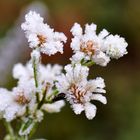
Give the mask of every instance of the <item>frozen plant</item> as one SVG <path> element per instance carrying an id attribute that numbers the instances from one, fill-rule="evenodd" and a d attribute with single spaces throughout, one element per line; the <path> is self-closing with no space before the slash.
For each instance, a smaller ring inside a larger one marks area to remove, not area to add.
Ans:
<path id="1" fill-rule="evenodd" d="M 107 101 L 105 94 L 106 93 L 104 79 L 99 77 L 92 79 L 88 79 L 90 66 L 97 64 L 101 66 L 106 66 L 112 58 L 117 59 L 128 53 L 126 49 L 127 45 L 126 41 L 121 37 L 117 35 L 111 35 L 108 31 L 104 29 L 98 34 L 96 32 L 97 25 L 93 24 L 86 24 L 84 33 L 79 23 L 75 23 L 71 30 L 73 36 L 72 41 L 70 46 L 72 49 L 74 54 L 70 59 L 71 63 L 63 67 L 57 64 L 53 65 L 49 64 L 44 66 L 41 62 L 41 53 L 43 53 L 50 56 L 55 54 L 58 52 L 63 53 L 63 47 L 67 40 L 66 36 L 62 33 L 57 32 L 44 22 L 42 17 L 34 11 L 30 11 L 25 17 L 25 22 L 21 26 L 22 30 L 24 30 L 27 40 L 28 38 L 29 45 L 32 49 L 31 55 L 31 59 L 24 65 L 20 63 L 16 64 L 13 69 L 13 77 L 18 80 L 16 87 L 13 87 L 11 91 L 0 87 L 0 118 L 4 120 L 8 133 L 3 140 L 26 140 L 30 139 L 36 127 L 34 127 L 44 119 L 45 112 L 50 113 L 56 113 L 60 112 L 62 107 L 65 105 L 65 101 L 69 102 L 70 105 L 76 115 L 78 115 L 84 112 L 86 117 L 90 120 L 94 118 L 96 114 L 97 108 L 91 101 L 96 100 L 106 105 Z M 18 125 L 19 125 L 18 129 L 13 129 L 11 123 L 11 122 L 16 120 Z"/>

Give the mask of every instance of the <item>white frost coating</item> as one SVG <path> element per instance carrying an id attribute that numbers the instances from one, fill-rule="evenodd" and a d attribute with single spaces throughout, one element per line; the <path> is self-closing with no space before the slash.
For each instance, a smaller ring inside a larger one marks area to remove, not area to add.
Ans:
<path id="1" fill-rule="evenodd" d="M 72 34 L 75 36 L 81 36 L 83 31 L 82 30 L 81 26 L 79 25 L 81 24 L 75 23 L 71 30 Z"/>
<path id="2" fill-rule="evenodd" d="M 90 103 L 86 103 L 84 109 L 85 107 L 85 113 L 87 118 L 90 120 L 94 118 L 96 114 L 96 106 Z"/>
<path id="3" fill-rule="evenodd" d="M 71 108 L 72 107 L 75 114 L 81 114 L 82 111 L 85 111 L 85 114 L 88 119 L 93 119 L 96 113 L 96 109 L 95 105 L 91 104 L 90 101 L 93 100 L 97 100 L 105 104 L 106 102 L 106 97 L 102 96 L 101 93 L 105 93 L 106 92 L 104 89 L 105 86 L 104 81 L 103 79 L 99 77 L 93 80 L 87 80 L 87 77 L 89 73 L 89 69 L 86 67 L 79 64 L 74 65 L 76 66 L 69 65 L 65 66 L 66 75 L 63 74 L 57 78 L 56 86 L 58 89 L 60 93 L 65 93 L 67 101 L 71 104 Z"/>
<path id="4" fill-rule="evenodd" d="M 118 59 L 119 58 L 126 54 L 127 54 L 127 50 L 126 49 L 128 45 L 125 40 L 125 39 L 117 35 L 113 36 L 114 35 L 109 35 L 106 39 L 105 44 L 105 48 L 106 54 L 107 54 L 112 58 Z"/>
<path id="5" fill-rule="evenodd" d="M 82 104 L 73 104 L 72 106 L 73 110 L 76 115 L 81 114 L 82 111 L 84 111 L 84 108 Z"/>
<path id="6" fill-rule="evenodd" d="M 82 33 L 83 31 L 80 25 L 81 24 L 75 23 L 72 28 L 71 30 L 72 34 L 74 37 L 72 38 L 71 47 L 74 53 L 74 54 L 70 60 L 73 62 L 71 63 L 80 63 L 83 59 L 86 61 L 92 61 L 101 66 L 105 66 L 109 63 L 110 59 L 111 58 L 115 58 L 117 59 L 121 57 L 126 54 L 127 54 L 127 52 L 126 48 L 128 44 L 126 42 L 124 38 L 120 37 L 117 35 L 114 36 L 110 34 L 110 36 L 108 31 L 104 29 L 98 34 L 96 33 L 97 25 L 93 24 L 93 23 L 89 25 L 90 24 L 86 24 L 85 26 L 85 30 L 84 34 Z"/>
<path id="7" fill-rule="evenodd" d="M 29 13 L 25 15 L 25 21 L 21 26 L 21 27 L 25 32 L 25 34 L 28 40 L 30 48 L 36 48 L 41 52 L 46 54 L 50 56 L 51 55 L 53 55 L 58 52 L 63 53 L 63 43 L 65 43 L 67 39 L 65 35 L 62 33 L 56 32 L 48 25 L 43 22 L 43 18 L 37 13 L 33 11 L 30 11 Z"/>
<path id="8" fill-rule="evenodd" d="M 57 101 L 55 102 L 50 104 L 48 103 L 49 104 L 44 104 L 42 107 L 42 109 L 49 113 L 57 113 L 61 111 L 61 109 L 65 104 L 65 102 L 60 100 L 61 101 Z"/>

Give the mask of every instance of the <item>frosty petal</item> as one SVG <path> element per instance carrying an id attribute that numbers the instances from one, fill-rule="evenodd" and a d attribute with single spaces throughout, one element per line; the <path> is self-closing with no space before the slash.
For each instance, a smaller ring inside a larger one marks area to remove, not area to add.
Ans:
<path id="1" fill-rule="evenodd" d="M 102 65 L 100 66 L 105 66 L 109 63 L 110 59 L 105 53 L 101 52 L 98 52 L 100 53 L 94 56 L 93 57 L 93 61 L 97 64 Z"/>
<path id="2" fill-rule="evenodd" d="M 86 103 L 84 109 L 85 107 L 85 113 L 87 118 L 90 120 L 94 118 L 96 114 L 96 106 L 90 103 Z"/>
<path id="3" fill-rule="evenodd" d="M 44 104 L 42 108 L 44 110 L 50 113 L 57 113 L 61 111 L 61 109 L 65 104 L 65 102 L 63 101 L 58 101 L 56 102 L 55 102 L 51 104 Z"/>
<path id="4" fill-rule="evenodd" d="M 82 29 L 80 25 L 81 24 L 75 23 L 71 30 L 72 34 L 75 36 L 81 36 L 82 34 Z"/>
<path id="5" fill-rule="evenodd" d="M 100 94 L 93 94 L 92 96 L 92 100 L 96 100 L 102 102 L 100 103 L 106 104 L 107 102 L 107 101 L 106 97 Z"/>
<path id="6" fill-rule="evenodd" d="M 74 113 L 78 115 L 78 114 L 82 114 L 81 113 L 84 109 L 83 105 L 81 104 L 73 104 L 72 106 Z"/>

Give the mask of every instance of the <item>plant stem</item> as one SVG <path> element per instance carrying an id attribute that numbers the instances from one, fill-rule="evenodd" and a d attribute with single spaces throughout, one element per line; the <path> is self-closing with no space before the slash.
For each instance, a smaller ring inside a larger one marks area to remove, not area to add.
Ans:
<path id="1" fill-rule="evenodd" d="M 35 61 L 36 61 L 35 57 L 33 60 L 33 66 L 34 74 L 35 86 L 38 87 L 37 74 L 37 66 Z"/>
<path id="2" fill-rule="evenodd" d="M 45 90 L 44 90 L 42 99 L 39 103 L 37 108 L 40 109 L 42 106 L 45 100 L 48 88 L 47 86 Z"/>
<path id="3" fill-rule="evenodd" d="M 37 122 L 34 122 L 34 126 L 28 137 L 29 138 L 31 138 L 35 132 L 37 128 L 38 124 Z"/>
<path id="4" fill-rule="evenodd" d="M 4 121 L 4 126 L 5 124 L 6 129 L 9 134 L 11 138 L 11 140 L 15 140 L 15 137 L 13 129 L 10 122 L 8 122 Z"/>
<path id="5" fill-rule="evenodd" d="M 95 62 L 94 61 L 90 61 L 82 64 L 82 65 L 89 67 L 95 64 Z"/>
<path id="6" fill-rule="evenodd" d="M 38 81 L 37 76 L 38 78 L 37 74 L 37 70 L 36 59 L 35 57 L 33 60 L 33 65 L 34 79 L 36 88 L 38 88 Z M 38 91 L 36 94 L 37 102 L 39 102 L 39 96 Z"/>
<path id="7" fill-rule="evenodd" d="M 26 135 L 25 138 L 25 140 L 28 140 L 28 135 Z"/>

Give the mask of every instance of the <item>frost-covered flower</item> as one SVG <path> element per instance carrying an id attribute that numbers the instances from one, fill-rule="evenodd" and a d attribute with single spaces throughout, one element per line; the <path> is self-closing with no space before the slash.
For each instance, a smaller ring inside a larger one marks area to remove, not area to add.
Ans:
<path id="1" fill-rule="evenodd" d="M 12 121 L 14 119 L 18 117 L 23 117 L 26 112 L 27 106 L 29 110 L 33 110 L 32 109 L 36 102 L 35 94 L 34 93 L 34 88 L 33 90 L 29 84 L 28 86 L 25 82 L 25 85 L 21 85 L 17 87 L 13 88 L 13 90 L 11 91 L 7 91 L 9 90 L 3 89 L 1 87 L 0 92 L 0 101 L 1 99 L 0 107 L 0 111 L 2 115 L 3 113 L 3 118 L 4 118 L 8 121 Z"/>
<path id="2" fill-rule="evenodd" d="M 38 80 L 38 92 L 42 92 L 41 91 L 46 89 L 46 87 L 48 87 L 47 92 L 48 92 L 47 95 L 52 94 L 53 90 L 52 92 L 52 88 L 54 87 L 54 81 L 56 81 L 58 75 L 59 76 L 61 74 L 62 70 L 62 66 L 61 66 L 57 64 L 53 65 L 49 64 L 45 65 L 40 64 L 39 67 L 39 72 L 38 70 L 39 75 Z"/>
<path id="3" fill-rule="evenodd" d="M 95 63 L 100 65 L 105 67 L 110 60 L 108 56 L 102 51 L 103 44 L 105 37 L 109 34 L 105 29 L 101 31 L 97 36 L 96 32 L 96 28 L 97 28 L 95 24 L 91 24 L 91 25 L 86 24 L 85 29 L 85 33 L 83 34 L 81 26 L 77 23 L 75 23 L 71 30 L 72 33 L 74 37 L 72 40 L 71 45 L 72 50 L 74 51 L 74 55 L 72 56 L 71 60 L 77 63 L 77 62 L 82 60 L 83 59 L 87 61 L 90 60 L 94 61 Z"/>
<path id="4" fill-rule="evenodd" d="M 11 92 L 6 89 L 2 88 L 0 88 L 0 101 L 1 99 L 0 104 L 0 113 L 2 117 L 5 113 L 5 110 L 8 106 L 11 101 L 12 94 L 11 93 Z"/>
<path id="5" fill-rule="evenodd" d="M 18 84 L 22 85 L 22 84 L 26 83 L 30 83 L 30 86 L 35 87 L 34 76 L 33 68 L 31 63 L 29 62 L 24 66 L 23 64 L 19 63 L 14 65 L 13 70 L 13 77 L 18 80 Z"/>
<path id="6" fill-rule="evenodd" d="M 103 79 L 99 77 L 93 80 L 87 80 L 88 73 L 89 71 L 88 67 L 82 66 L 80 65 L 82 64 L 76 64 L 75 66 L 69 65 L 65 66 L 65 68 L 66 74 L 63 74 L 57 78 L 56 86 L 61 93 L 65 93 L 66 97 L 66 98 L 70 103 L 75 113 L 75 114 L 79 114 L 83 111 L 85 111 L 86 116 L 88 119 L 92 119 L 95 116 L 96 112 L 96 106 L 93 104 L 89 102 L 92 100 L 97 100 L 105 104 L 107 103 L 106 98 L 101 94 L 99 93 L 103 93 L 107 92 L 103 89 L 105 86 L 104 81 Z"/>
<path id="7" fill-rule="evenodd" d="M 20 85 L 24 85 L 24 83 L 28 83 L 28 86 L 30 83 L 30 87 L 34 88 L 39 94 L 40 100 L 42 99 L 44 90 L 46 90 L 46 100 L 51 97 L 52 100 L 54 97 L 53 91 L 54 85 L 54 81 L 56 81 L 57 77 L 62 73 L 62 69 L 63 67 L 57 64 L 53 65 L 49 64 L 45 65 L 43 65 L 39 63 L 38 66 L 37 75 L 39 75 L 37 81 L 38 79 L 38 86 L 36 89 L 35 85 L 34 74 L 32 65 L 29 61 L 25 66 L 21 64 L 20 63 L 15 65 L 13 69 L 13 77 L 16 79 L 18 79 L 18 84 Z"/>
<path id="8" fill-rule="evenodd" d="M 62 70 L 63 67 L 57 64 L 53 65 L 53 66 L 50 64 L 45 65 L 39 64 L 38 65 L 38 70 L 37 70 L 39 77 L 38 76 L 38 81 L 39 85 L 37 86 L 41 86 L 38 88 L 40 88 L 46 83 L 48 83 L 53 84 L 53 83 L 56 79 L 57 76 L 61 74 Z M 18 79 L 18 83 L 24 83 L 28 82 L 32 83 L 32 86 L 35 86 L 34 75 L 32 64 L 29 62 L 24 66 L 23 64 L 19 63 L 14 66 L 13 71 L 13 77 L 16 79 Z"/>
<path id="9" fill-rule="evenodd" d="M 72 33 L 74 37 L 72 40 L 71 45 L 71 47 L 74 52 L 74 54 L 71 59 L 73 61 L 71 62 L 77 63 L 82 61 L 80 60 L 88 61 L 92 61 L 99 65 L 104 66 L 106 66 L 109 61 L 110 61 L 110 57 L 113 58 L 119 58 L 126 54 L 127 54 L 127 49 L 126 51 L 127 44 L 124 38 L 117 36 L 119 35 L 112 36 L 114 35 L 109 35 L 109 33 L 108 31 L 104 29 L 98 34 L 97 35 L 96 30 L 97 26 L 94 24 L 89 24 L 91 25 L 86 24 L 85 28 L 85 32 L 83 33 L 81 26 L 77 23 L 75 23 L 71 30 Z"/>
<path id="10" fill-rule="evenodd" d="M 57 76 L 61 74 L 62 70 L 63 67 L 60 65 L 56 64 L 54 65 L 48 64 L 46 65 L 40 65 L 39 69 L 40 77 L 39 78 L 41 82 L 47 81 L 47 82 L 51 83 L 55 81 Z"/>
<path id="11" fill-rule="evenodd" d="M 32 48 L 36 48 L 43 53 L 47 54 L 48 55 L 53 55 L 58 52 L 63 53 L 63 43 L 65 43 L 67 39 L 65 35 L 63 33 L 55 32 L 54 31 L 49 25 L 44 23 L 43 20 L 43 18 L 38 14 L 36 12 L 30 11 L 25 17 L 25 21 L 21 26 L 22 29 L 24 30 L 29 43 L 29 46 Z"/>
<path id="12" fill-rule="evenodd" d="M 119 58 L 126 54 L 127 54 L 127 52 L 126 48 L 128 45 L 124 38 L 121 37 L 117 35 L 113 36 L 114 35 L 108 35 L 110 36 L 106 37 L 106 39 L 104 43 L 104 49 L 107 55 L 108 55 L 112 58 L 118 59 Z"/>

